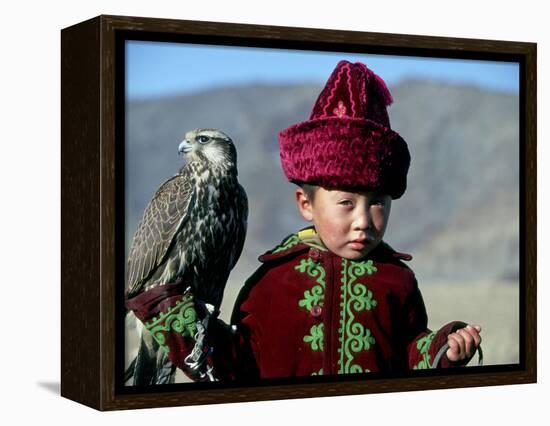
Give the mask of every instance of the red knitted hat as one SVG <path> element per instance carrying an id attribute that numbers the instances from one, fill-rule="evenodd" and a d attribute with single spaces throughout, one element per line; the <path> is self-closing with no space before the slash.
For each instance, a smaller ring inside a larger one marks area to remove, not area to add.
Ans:
<path id="1" fill-rule="evenodd" d="M 358 62 L 354 64 L 347 61 L 340 61 L 326 83 L 317 100 L 308 121 L 295 124 L 279 133 L 280 156 L 284 173 L 291 182 L 315 184 L 330 188 L 342 188 L 370 190 L 388 194 L 395 199 L 401 197 L 406 188 L 407 174 L 410 163 L 410 155 L 405 141 L 391 129 L 386 108 L 393 100 L 383 80 L 363 64 Z"/>

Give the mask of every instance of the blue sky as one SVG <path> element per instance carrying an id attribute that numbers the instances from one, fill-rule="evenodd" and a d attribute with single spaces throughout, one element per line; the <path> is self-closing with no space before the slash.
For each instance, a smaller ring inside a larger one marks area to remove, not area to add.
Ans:
<path id="1" fill-rule="evenodd" d="M 519 63 L 509 62 L 482 61 L 378 55 L 364 55 L 341 53 L 258 48 L 197 45 L 177 43 L 138 41 L 126 41 L 126 92 L 129 99 L 158 97 L 189 93 L 216 87 L 262 83 L 270 84 L 289 83 L 313 83 L 324 84 L 338 61 L 342 59 L 362 62 L 383 78 L 390 87 L 408 78 L 423 78 L 458 84 L 470 84 L 489 89 L 513 93 L 519 93 Z"/>

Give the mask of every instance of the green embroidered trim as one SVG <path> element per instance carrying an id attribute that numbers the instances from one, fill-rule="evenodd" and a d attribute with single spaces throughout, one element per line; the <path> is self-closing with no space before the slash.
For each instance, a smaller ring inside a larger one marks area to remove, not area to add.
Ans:
<path id="1" fill-rule="evenodd" d="M 154 317 L 151 321 L 144 324 L 145 328 L 151 333 L 153 337 L 167 354 L 170 348 L 165 344 L 165 337 L 163 332 L 168 333 L 173 330 L 184 335 L 194 337 L 197 331 L 196 326 L 196 312 L 194 307 L 193 298 L 189 296 L 184 296 L 181 300 L 177 301 L 175 305 L 166 312 L 161 312 L 158 318 Z"/>
<path id="2" fill-rule="evenodd" d="M 372 275 L 377 270 L 372 260 L 364 261 L 353 261 L 342 258 L 341 297 L 340 328 L 338 329 L 340 346 L 338 350 L 340 357 L 338 362 L 339 368 L 338 374 L 347 373 L 359 373 L 369 371 L 356 364 L 352 364 L 354 359 L 354 354 L 363 350 L 367 352 L 375 342 L 370 330 L 358 322 L 354 322 L 355 318 L 354 312 L 373 309 L 378 303 L 374 300 L 372 291 L 368 290 L 364 284 L 355 281 L 360 277 L 366 275 Z"/>
<path id="3" fill-rule="evenodd" d="M 304 298 L 299 301 L 298 305 L 310 311 L 314 305 L 323 306 L 324 301 L 325 279 L 326 274 L 325 270 L 321 265 L 314 262 L 309 257 L 301 260 L 299 265 L 295 266 L 295 269 L 302 273 L 306 273 L 311 277 L 316 279 L 317 285 L 304 292 Z"/>
<path id="4" fill-rule="evenodd" d="M 314 372 L 310 375 L 314 376 L 317 375 L 321 375 L 325 374 L 323 372 L 323 368 L 322 368 L 317 372 Z"/>
<path id="5" fill-rule="evenodd" d="M 324 302 L 325 278 L 326 272 L 322 266 L 312 261 L 309 257 L 301 260 L 299 264 L 295 266 L 295 270 L 314 278 L 317 284 L 310 289 L 304 292 L 304 298 L 298 301 L 299 307 L 311 310 L 313 306 L 317 305 L 322 306 Z M 303 341 L 310 344 L 312 351 L 323 350 L 323 323 L 317 325 L 313 325 L 310 330 L 310 335 L 304 336 Z"/>
<path id="6" fill-rule="evenodd" d="M 274 254 L 288 249 L 295 246 L 296 245 L 300 242 L 300 240 L 297 234 L 293 234 L 288 238 L 280 245 L 275 248 L 271 253 Z"/>
<path id="7" fill-rule="evenodd" d="M 437 333 L 433 332 L 417 340 L 417 348 L 422 356 L 422 360 L 418 364 L 413 367 L 413 369 L 429 369 L 431 365 L 431 357 L 429 354 L 429 350 L 432 342 L 436 334 Z"/>
<path id="8" fill-rule="evenodd" d="M 341 307 L 340 322 L 341 327 L 337 330 L 340 334 L 339 341 L 341 346 L 338 350 L 340 356 L 338 373 L 358 373 L 370 371 L 356 364 L 353 364 L 354 354 L 363 350 L 369 350 L 375 342 L 370 330 L 366 328 L 361 324 L 354 321 L 354 312 L 373 309 L 377 304 L 373 297 L 372 291 L 368 290 L 364 284 L 355 281 L 360 277 L 366 275 L 371 275 L 378 271 L 372 260 L 364 261 L 349 261 L 343 258 L 342 265 Z M 326 271 L 322 266 L 309 258 L 302 259 L 294 269 L 315 279 L 316 285 L 304 292 L 304 297 L 298 303 L 299 307 L 309 310 L 316 305 L 322 306 L 324 302 L 325 283 Z M 313 351 L 323 350 L 324 329 L 322 323 L 311 327 L 310 333 L 303 338 L 304 343 L 309 343 Z"/>
<path id="9" fill-rule="evenodd" d="M 366 272 L 368 275 L 372 275 L 378 271 L 374 264 L 373 260 L 363 261 L 354 261 L 350 260 L 351 265 L 350 268 L 350 274 L 356 277 L 363 276 Z"/>
<path id="10" fill-rule="evenodd" d="M 304 336 L 303 341 L 306 343 L 310 343 L 312 351 L 319 351 L 317 350 L 323 351 L 323 338 L 324 334 L 323 329 L 323 323 L 312 326 L 310 330 L 310 335 Z"/>

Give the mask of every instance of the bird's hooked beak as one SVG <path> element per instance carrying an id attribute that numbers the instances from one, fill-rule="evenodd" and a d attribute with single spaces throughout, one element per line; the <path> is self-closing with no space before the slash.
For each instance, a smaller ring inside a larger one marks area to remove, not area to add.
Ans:
<path id="1" fill-rule="evenodd" d="M 192 146 L 190 142 L 186 139 L 179 144 L 178 151 L 178 155 L 185 154 L 189 153 L 192 149 Z"/>

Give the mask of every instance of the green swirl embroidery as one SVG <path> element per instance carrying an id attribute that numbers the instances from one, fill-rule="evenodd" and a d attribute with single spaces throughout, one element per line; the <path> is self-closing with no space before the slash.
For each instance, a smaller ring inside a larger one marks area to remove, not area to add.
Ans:
<path id="1" fill-rule="evenodd" d="M 306 290 L 304 293 L 304 299 L 299 300 L 299 306 L 308 309 L 306 310 L 311 310 L 314 305 L 322 306 L 324 301 L 324 290 L 322 286 L 316 285 L 310 290 Z"/>
<path id="2" fill-rule="evenodd" d="M 349 373 L 353 374 L 354 373 L 367 373 L 371 371 L 368 369 L 364 369 L 360 366 L 356 364 L 350 367 Z"/>
<path id="3" fill-rule="evenodd" d="M 323 325 L 322 323 L 312 326 L 310 330 L 310 335 L 304 336 L 303 341 L 310 344 L 313 351 L 323 350 Z"/>
<path id="4" fill-rule="evenodd" d="M 165 334 L 173 330 L 186 336 L 194 336 L 196 333 L 196 313 L 192 297 L 184 296 L 181 300 L 177 301 L 175 306 L 171 307 L 167 312 L 161 312 L 158 318 L 154 317 L 151 321 L 144 324 L 145 328 L 151 333 L 153 337 L 167 354 L 170 348 L 165 344 Z"/>
<path id="5" fill-rule="evenodd" d="M 429 369 L 431 364 L 431 357 L 429 354 L 429 350 L 432 342 L 436 334 L 437 333 L 433 332 L 419 339 L 416 346 L 422 356 L 422 359 L 417 365 L 413 366 L 413 369 Z"/>
<path id="6" fill-rule="evenodd" d="M 341 296 L 340 328 L 338 329 L 340 346 L 338 350 L 340 357 L 338 362 L 339 368 L 338 374 L 347 373 L 354 373 L 367 372 L 360 366 L 353 363 L 355 353 L 369 350 L 375 342 L 370 330 L 359 323 L 354 322 L 355 318 L 354 312 L 373 309 L 378 303 L 373 298 L 373 293 L 367 289 L 365 285 L 355 281 L 360 277 L 366 275 L 372 275 L 377 270 L 372 261 L 349 261 L 346 259 L 342 259 Z"/>
<path id="7" fill-rule="evenodd" d="M 367 261 L 357 262 L 353 261 L 349 261 L 351 265 L 348 268 L 347 273 L 349 277 L 348 286 L 350 294 L 353 298 L 353 308 L 355 311 L 370 310 L 378 304 L 373 298 L 372 291 L 368 290 L 364 284 L 359 283 L 353 284 L 357 278 L 366 274 L 371 275 L 378 270 L 373 264 L 372 260 Z M 343 265 L 344 269 L 347 265 Z"/>
<path id="8" fill-rule="evenodd" d="M 295 246 L 296 245 L 300 242 L 300 240 L 297 234 L 293 234 L 288 238 L 280 245 L 275 248 L 271 253 L 274 254 L 288 249 Z"/>
<path id="9" fill-rule="evenodd" d="M 315 305 L 323 306 L 324 299 L 325 281 L 326 272 L 322 266 L 312 261 L 311 257 L 310 258 L 302 259 L 299 265 L 295 266 L 295 269 L 302 273 L 307 273 L 308 276 L 316 279 L 317 285 L 304 292 L 304 298 L 299 301 L 299 306 L 310 310 Z"/>
<path id="10" fill-rule="evenodd" d="M 299 307 L 311 310 L 314 305 L 322 306 L 324 301 L 325 280 L 326 272 L 322 266 L 312 261 L 309 257 L 301 260 L 299 264 L 295 266 L 295 270 L 314 278 L 317 284 L 310 289 L 304 292 L 304 298 L 298 301 L 298 305 Z M 313 325 L 310 330 L 310 335 L 304 336 L 303 341 L 310 344 L 312 351 L 323 350 L 323 323 L 317 325 Z"/>

